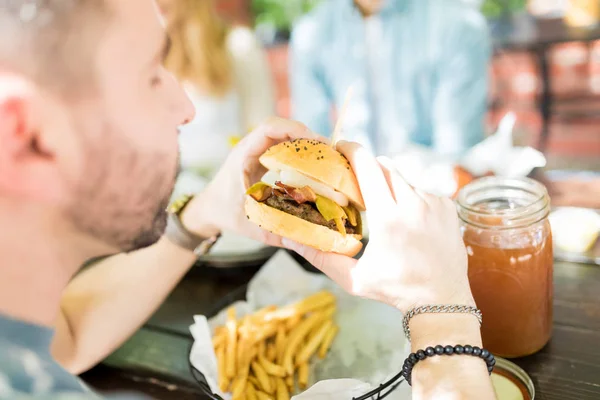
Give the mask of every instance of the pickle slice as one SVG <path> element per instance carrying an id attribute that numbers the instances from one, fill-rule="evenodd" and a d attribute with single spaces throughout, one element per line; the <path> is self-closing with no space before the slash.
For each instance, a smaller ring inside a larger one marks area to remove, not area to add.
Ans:
<path id="1" fill-rule="evenodd" d="M 348 220 L 352 226 L 356 228 L 355 230 L 357 234 L 362 235 L 362 221 L 361 214 L 353 205 L 349 204 L 347 207 L 343 207 L 344 210 L 348 218 Z"/>
<path id="2" fill-rule="evenodd" d="M 358 223 L 357 221 L 357 210 L 352 206 L 350 205 L 346 207 L 342 207 L 347 216 L 348 220 L 353 227 L 356 227 Z"/>
<path id="3" fill-rule="evenodd" d="M 345 235 L 346 233 L 345 227 L 344 220 L 348 218 L 343 208 L 333 201 L 325 197 L 317 195 L 316 205 L 318 210 L 325 220 L 329 221 L 334 220 L 337 228 L 339 232 Z"/>
<path id="4" fill-rule="evenodd" d="M 346 235 L 346 231 L 345 224 L 342 218 L 334 218 L 335 223 L 338 230 L 342 235 Z"/>
<path id="5" fill-rule="evenodd" d="M 261 202 L 265 200 L 271 193 L 270 191 L 271 187 L 263 182 L 258 182 L 247 189 L 246 194 L 249 195 L 257 201 Z"/>
<path id="6" fill-rule="evenodd" d="M 356 232 L 358 235 L 362 235 L 363 233 L 363 224 L 362 220 L 361 213 L 356 210 L 357 223 L 356 228 Z"/>

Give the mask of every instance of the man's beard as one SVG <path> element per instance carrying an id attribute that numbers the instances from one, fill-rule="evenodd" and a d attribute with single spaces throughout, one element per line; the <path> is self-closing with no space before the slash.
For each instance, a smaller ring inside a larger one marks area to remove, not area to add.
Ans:
<path id="1" fill-rule="evenodd" d="M 177 173 L 168 154 L 161 152 L 153 154 L 143 153 L 131 146 L 115 130 L 105 123 L 101 143 L 86 143 L 86 152 L 83 179 L 74 185 L 76 202 L 66 211 L 74 226 L 83 233 L 119 251 L 130 251 L 146 247 L 155 243 L 163 234 L 166 226 L 167 216 L 166 210 L 173 190 Z"/>
<path id="2" fill-rule="evenodd" d="M 166 211 L 173 193 L 175 182 L 181 171 L 181 167 L 179 153 L 178 153 L 176 173 L 171 180 L 170 189 L 167 195 L 163 196 L 154 215 L 154 219 L 152 222 L 150 230 L 142 230 L 132 241 L 129 250 L 141 249 L 149 246 L 153 244 L 164 234 L 167 223 L 167 211 Z M 127 249 L 123 249 L 123 251 L 128 251 Z"/>

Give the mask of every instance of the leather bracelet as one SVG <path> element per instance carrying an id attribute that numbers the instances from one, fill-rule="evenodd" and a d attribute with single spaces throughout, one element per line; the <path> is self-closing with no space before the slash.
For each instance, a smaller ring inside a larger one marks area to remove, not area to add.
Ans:
<path id="1" fill-rule="evenodd" d="M 405 335 L 410 342 L 411 338 L 409 323 L 414 316 L 425 313 L 466 313 L 474 315 L 478 319 L 480 326 L 482 323 L 482 312 L 476 307 L 464 305 L 424 305 L 422 306 L 414 307 L 407 312 L 403 318 L 403 327 Z"/>
<path id="2" fill-rule="evenodd" d="M 434 347 L 428 347 L 424 350 L 419 350 L 415 353 L 411 353 L 406 359 L 402 371 L 402 375 L 410 386 L 411 385 L 412 375 L 412 371 L 414 367 L 418 362 L 431 357 L 447 355 L 467 355 L 480 358 L 485 361 L 490 376 L 496 363 L 495 356 L 488 351 L 477 346 L 463 345 L 447 346 L 438 345 Z"/>

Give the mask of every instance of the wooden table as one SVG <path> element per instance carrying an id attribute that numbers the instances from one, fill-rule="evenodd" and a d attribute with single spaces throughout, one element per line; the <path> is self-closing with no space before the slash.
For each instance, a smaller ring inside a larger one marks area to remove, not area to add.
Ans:
<path id="1" fill-rule="evenodd" d="M 83 379 L 100 391 L 130 390 L 136 393 L 145 393 L 157 399 L 205 399 L 192 379 L 188 366 L 188 355 L 192 341 L 188 329 L 194 314 L 212 312 L 215 302 L 250 279 L 254 271 L 249 270 L 226 278 L 199 268 L 191 271 L 147 324 L 101 365 L 84 374 Z M 557 262 L 555 266 L 554 332 L 551 343 L 536 355 L 515 361 L 530 374 L 536 387 L 538 400 L 583 400 L 600 398 L 600 297 L 600 268 L 596 266 Z"/>

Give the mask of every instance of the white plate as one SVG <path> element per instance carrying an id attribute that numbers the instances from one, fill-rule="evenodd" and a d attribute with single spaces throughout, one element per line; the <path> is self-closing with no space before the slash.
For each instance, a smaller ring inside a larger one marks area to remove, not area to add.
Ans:
<path id="1" fill-rule="evenodd" d="M 600 264 L 600 242 L 597 237 L 600 231 L 600 210 L 574 207 L 558 207 L 552 211 L 549 218 L 552 227 L 554 246 L 554 255 L 557 260 L 593 264 Z"/>

